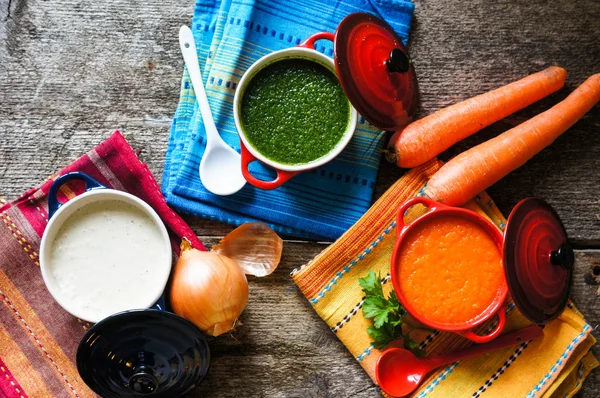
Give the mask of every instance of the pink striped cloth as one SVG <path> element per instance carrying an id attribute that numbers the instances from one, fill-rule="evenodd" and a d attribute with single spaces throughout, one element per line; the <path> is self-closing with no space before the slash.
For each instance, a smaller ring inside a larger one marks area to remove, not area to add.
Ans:
<path id="1" fill-rule="evenodd" d="M 116 131 L 111 137 L 38 186 L 26 192 L 18 198 L 0 206 L 0 321 L 0 397 L 86 397 L 94 395 L 80 379 L 75 366 L 75 355 L 78 344 L 90 325 L 69 315 L 51 297 L 42 280 L 38 256 L 40 240 L 47 222 L 47 194 L 54 179 L 67 172 L 82 171 L 108 187 L 129 192 L 144 200 L 157 211 L 170 232 L 174 252 L 178 254 L 179 243 L 183 237 L 189 239 L 194 247 L 204 250 L 203 246 L 189 226 L 168 206 L 155 179 L 146 165 L 140 161 L 121 133 Z M 62 201 L 74 197 L 81 188 L 77 183 L 65 185 L 61 190 Z"/>

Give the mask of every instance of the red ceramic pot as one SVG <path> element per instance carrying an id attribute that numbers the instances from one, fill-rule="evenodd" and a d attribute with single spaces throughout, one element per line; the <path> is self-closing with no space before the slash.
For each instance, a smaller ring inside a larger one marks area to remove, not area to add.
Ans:
<path id="1" fill-rule="evenodd" d="M 405 298 L 398 279 L 402 259 L 400 253 L 406 237 L 413 228 L 433 219 L 450 216 L 457 218 L 462 218 L 475 223 L 488 233 L 496 243 L 500 252 L 502 253 L 503 241 L 503 234 L 491 222 L 472 211 L 465 209 L 446 206 L 424 197 L 416 197 L 403 204 L 398 211 L 397 220 L 397 237 L 392 257 L 391 268 L 391 278 L 394 289 L 398 298 L 405 308 L 413 317 L 426 326 L 442 331 L 453 332 L 477 343 L 489 342 L 499 335 L 504 327 L 506 315 L 506 308 L 505 304 L 508 288 L 504 278 L 495 299 L 487 309 L 472 321 L 461 324 L 449 325 L 430 320 L 415 310 L 411 302 Z M 417 204 L 422 204 L 428 207 L 428 212 L 408 224 L 404 224 L 404 215 L 408 209 Z M 473 330 L 494 316 L 498 316 L 498 322 L 495 328 L 487 335 L 478 335 Z"/>
<path id="2" fill-rule="evenodd" d="M 319 167 L 334 159 L 349 143 L 355 131 L 358 114 L 348 101 L 350 111 L 349 120 L 346 130 L 338 143 L 330 152 L 319 158 L 303 164 L 295 165 L 289 165 L 280 163 L 268 158 L 255 149 L 247 139 L 241 119 L 241 107 L 242 99 L 246 89 L 255 75 L 268 66 L 283 59 L 300 59 L 318 63 L 337 75 L 333 60 L 314 49 L 315 42 L 320 39 L 334 41 L 334 33 L 321 32 L 313 35 L 298 46 L 277 51 L 266 55 L 258 60 L 245 72 L 240 81 L 234 97 L 234 120 L 240 139 L 242 163 L 242 173 L 247 182 L 256 187 L 267 190 L 274 189 L 279 187 L 293 177 L 305 171 Z M 253 176 L 249 171 L 249 163 L 258 160 L 274 169 L 277 174 L 275 179 L 270 181 L 263 181 Z"/>

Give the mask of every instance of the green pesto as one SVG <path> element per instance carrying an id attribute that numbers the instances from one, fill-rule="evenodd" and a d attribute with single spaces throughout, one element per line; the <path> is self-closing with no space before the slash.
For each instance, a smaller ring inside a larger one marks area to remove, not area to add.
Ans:
<path id="1" fill-rule="evenodd" d="M 269 65 L 258 73 L 250 82 L 242 98 L 241 111 L 243 128 L 247 139 L 252 147 L 266 157 L 281 164 L 292 165 L 306 164 L 327 154 L 336 147 L 347 129 L 350 119 L 350 105 L 334 73 L 319 63 L 300 59 L 285 59 Z"/>

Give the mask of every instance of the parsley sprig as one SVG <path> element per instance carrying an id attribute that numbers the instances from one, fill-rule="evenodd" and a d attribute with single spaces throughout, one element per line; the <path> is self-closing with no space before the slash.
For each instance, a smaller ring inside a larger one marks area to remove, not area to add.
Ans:
<path id="1" fill-rule="evenodd" d="M 405 348 L 409 349 L 419 356 L 422 353 L 417 342 L 410 337 L 409 332 L 419 327 L 410 324 L 404 319 L 405 311 L 393 289 L 387 299 L 384 295 L 380 277 L 371 270 L 367 276 L 358 280 L 361 287 L 365 295 L 365 300 L 362 307 L 363 315 L 367 318 L 373 318 L 373 325 L 368 328 L 367 332 L 371 338 L 373 346 L 378 349 L 383 349 L 392 341 L 398 339 L 403 339 Z M 403 323 L 411 328 L 403 332 Z"/>

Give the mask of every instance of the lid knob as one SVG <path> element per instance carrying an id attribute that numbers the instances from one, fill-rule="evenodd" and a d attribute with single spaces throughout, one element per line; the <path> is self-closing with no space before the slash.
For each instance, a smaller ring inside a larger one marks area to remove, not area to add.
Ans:
<path id="1" fill-rule="evenodd" d="M 390 53 L 389 57 L 386 61 L 386 65 L 389 72 L 396 73 L 406 73 L 409 69 L 410 65 L 410 61 L 407 55 L 400 49 L 394 48 Z"/>
<path id="2" fill-rule="evenodd" d="M 573 269 L 575 259 L 573 250 L 570 244 L 565 242 L 560 245 L 558 249 L 550 253 L 550 260 L 551 264 L 559 266 L 564 269 L 567 270 Z"/>
<path id="3" fill-rule="evenodd" d="M 154 392 L 158 386 L 158 381 L 154 375 L 152 369 L 142 367 L 134 374 L 130 377 L 129 382 L 129 387 L 134 391 L 141 394 L 149 394 Z"/>

